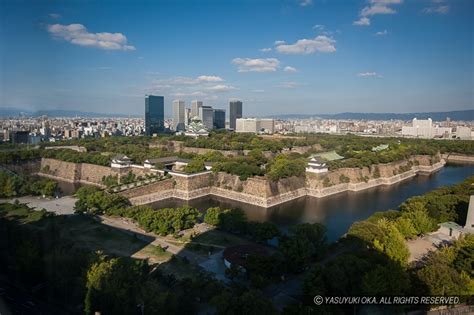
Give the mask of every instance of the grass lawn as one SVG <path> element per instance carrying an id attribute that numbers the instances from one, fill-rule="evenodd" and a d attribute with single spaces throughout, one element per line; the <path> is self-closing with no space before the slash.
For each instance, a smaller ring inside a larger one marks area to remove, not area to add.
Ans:
<path id="1" fill-rule="evenodd" d="M 165 263 L 159 265 L 158 269 L 162 271 L 165 274 L 170 274 L 174 275 L 178 279 L 190 278 L 194 280 L 199 280 L 199 275 L 203 272 L 202 268 L 194 264 L 186 262 L 180 257 L 175 256 Z"/>
<path id="2" fill-rule="evenodd" d="M 102 250 L 106 253 L 121 256 L 132 256 L 136 258 L 144 259 L 148 258 L 151 263 L 159 263 L 167 260 L 172 256 L 167 251 L 163 252 L 155 246 L 117 229 L 99 223 L 88 216 L 80 215 L 71 215 L 69 216 L 57 215 L 41 211 L 36 211 L 29 209 L 26 205 L 0 204 L 0 218 L 12 221 L 16 221 L 21 224 L 33 229 L 45 229 L 52 226 L 59 230 L 60 239 L 70 240 L 75 246 L 92 251 Z"/>
<path id="3" fill-rule="evenodd" d="M 222 246 L 227 247 L 242 244 L 247 244 L 251 242 L 241 237 L 222 231 L 216 229 L 212 229 L 193 238 L 192 242 L 204 243 L 212 245 Z"/>

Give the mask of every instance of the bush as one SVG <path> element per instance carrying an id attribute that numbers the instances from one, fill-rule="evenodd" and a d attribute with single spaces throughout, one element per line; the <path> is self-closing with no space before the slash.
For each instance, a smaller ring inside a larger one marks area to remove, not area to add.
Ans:
<path id="1" fill-rule="evenodd" d="M 278 181 L 279 179 L 294 176 L 300 177 L 305 175 L 306 161 L 302 158 L 293 158 L 287 155 L 280 155 L 275 158 L 275 160 L 269 165 L 267 175 L 272 181 Z"/>
<path id="2" fill-rule="evenodd" d="M 205 165 L 202 159 L 193 159 L 188 163 L 184 169 L 185 172 L 191 174 L 202 172 L 206 170 Z"/>

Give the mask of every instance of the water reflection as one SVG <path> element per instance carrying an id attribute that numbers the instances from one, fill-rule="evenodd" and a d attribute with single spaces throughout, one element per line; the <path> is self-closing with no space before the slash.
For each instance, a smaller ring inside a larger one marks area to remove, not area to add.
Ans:
<path id="1" fill-rule="evenodd" d="M 346 192 L 323 198 L 305 197 L 272 207 L 268 209 L 216 197 L 208 197 L 187 201 L 172 199 L 151 204 L 155 208 L 174 207 L 181 206 L 186 204 L 201 210 L 216 206 L 223 208 L 241 208 L 246 214 L 249 220 L 262 222 L 267 221 L 274 222 L 284 229 L 297 223 L 308 222 L 312 223 L 317 222 L 325 224 L 328 230 L 328 239 L 332 241 L 336 240 L 345 233 L 353 222 L 365 219 L 375 212 L 391 209 L 395 209 L 406 199 L 412 196 L 423 194 L 438 187 L 457 183 L 474 174 L 474 165 L 450 164 L 438 172 L 427 176 L 421 175 L 394 185 L 374 188 L 359 192 Z"/>

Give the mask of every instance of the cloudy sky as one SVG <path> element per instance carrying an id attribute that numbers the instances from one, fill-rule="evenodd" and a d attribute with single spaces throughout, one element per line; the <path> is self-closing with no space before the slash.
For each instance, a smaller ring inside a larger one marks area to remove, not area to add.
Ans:
<path id="1" fill-rule="evenodd" d="M 473 42 L 474 0 L 337 0 L 183 1 L 8 1 L 0 3 L 0 106 L 30 109 L 67 109 L 108 113 L 143 114 L 145 94 L 164 95 L 168 115 L 173 98 L 185 100 L 188 106 L 193 98 L 218 108 L 227 108 L 229 99 L 238 98 L 244 101 L 244 116 L 293 113 L 382 112 L 414 112 L 474 109 L 473 82 Z"/>

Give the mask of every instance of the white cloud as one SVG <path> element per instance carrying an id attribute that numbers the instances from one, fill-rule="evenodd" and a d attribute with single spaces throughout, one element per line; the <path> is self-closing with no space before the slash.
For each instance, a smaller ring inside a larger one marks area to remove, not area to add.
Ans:
<path id="1" fill-rule="evenodd" d="M 369 0 L 369 5 L 364 7 L 359 14 L 359 20 L 354 21 L 352 25 L 363 26 L 370 26 L 370 19 L 367 17 L 381 14 L 395 14 L 397 11 L 391 7 L 394 5 L 403 3 L 403 0 Z"/>
<path id="2" fill-rule="evenodd" d="M 257 93 L 262 93 L 266 92 L 262 89 L 254 89 L 256 90 L 252 90 L 252 92 Z"/>
<path id="3" fill-rule="evenodd" d="M 313 1 L 314 0 L 301 0 L 300 2 L 300 6 L 305 7 L 311 5 L 312 5 Z"/>
<path id="4" fill-rule="evenodd" d="M 297 69 L 293 67 L 289 66 L 286 66 L 283 71 L 286 72 L 293 73 L 297 72 Z"/>
<path id="5" fill-rule="evenodd" d="M 281 44 L 276 46 L 276 50 L 281 53 L 288 54 L 311 54 L 316 52 L 331 53 L 337 51 L 334 45 L 336 41 L 333 39 L 324 35 L 320 35 L 313 39 L 301 39 L 293 44 Z"/>
<path id="6" fill-rule="evenodd" d="M 294 82 L 283 82 L 276 86 L 278 87 L 281 88 L 291 89 L 303 86 L 305 84 Z"/>
<path id="7" fill-rule="evenodd" d="M 51 13 L 50 12 L 49 17 L 53 19 L 58 19 L 62 17 L 60 14 L 55 13 Z"/>
<path id="8" fill-rule="evenodd" d="M 317 24 L 313 26 L 312 29 L 320 30 L 320 31 L 325 29 L 325 26 L 323 25 Z"/>
<path id="9" fill-rule="evenodd" d="M 360 19 L 353 22 L 353 25 L 362 26 L 369 26 L 370 24 L 370 19 L 366 17 L 361 17 Z"/>
<path id="10" fill-rule="evenodd" d="M 201 91 L 196 91 L 192 92 L 178 92 L 172 93 L 170 94 L 176 97 L 182 97 L 195 96 L 200 97 L 207 96 L 207 94 Z"/>
<path id="11" fill-rule="evenodd" d="M 374 34 L 377 36 L 384 36 L 388 34 L 388 31 L 386 30 L 382 31 L 379 31 Z"/>
<path id="12" fill-rule="evenodd" d="M 268 58 L 264 59 L 260 58 L 256 59 L 246 58 L 236 58 L 232 60 L 232 64 L 238 65 L 238 72 L 272 72 L 276 71 L 280 64 L 279 60 L 275 58 Z"/>
<path id="13" fill-rule="evenodd" d="M 154 82 L 159 84 L 176 85 L 196 85 L 208 83 L 221 82 L 225 80 L 218 76 L 208 75 L 201 75 L 196 78 L 181 76 L 176 76 L 165 79 L 154 80 Z"/>
<path id="14" fill-rule="evenodd" d="M 274 45 L 279 45 L 287 43 L 286 42 L 282 40 L 276 40 L 274 43 Z"/>
<path id="15" fill-rule="evenodd" d="M 428 7 L 423 9 L 422 12 L 426 14 L 441 14 L 443 15 L 449 13 L 450 7 L 449 5 L 438 5 L 440 6 Z"/>
<path id="16" fill-rule="evenodd" d="M 375 72 L 362 72 L 357 74 L 358 77 L 381 77 L 381 75 L 380 75 Z"/>
<path id="17" fill-rule="evenodd" d="M 363 8 L 360 14 L 362 15 L 360 16 L 370 16 L 380 14 L 393 14 L 397 12 L 393 9 L 385 5 L 381 5 L 375 4 L 377 5 L 369 6 Z"/>
<path id="18" fill-rule="evenodd" d="M 272 51 L 272 48 L 261 48 L 263 49 L 259 49 L 259 51 L 264 52 L 268 52 Z"/>
<path id="19" fill-rule="evenodd" d="M 207 90 L 215 92 L 226 92 L 237 89 L 235 87 L 223 84 L 219 84 L 219 85 L 212 86 L 207 88 Z"/>
<path id="20" fill-rule="evenodd" d="M 197 80 L 201 82 L 220 82 L 224 81 L 221 77 L 217 76 L 212 76 L 202 75 L 198 77 Z"/>
<path id="21" fill-rule="evenodd" d="M 72 24 L 68 25 L 54 24 L 52 25 L 48 25 L 47 29 L 50 34 L 55 38 L 63 39 L 73 44 L 86 47 L 94 47 L 106 50 L 119 50 L 126 51 L 135 50 L 135 47 L 127 44 L 127 37 L 121 33 L 109 33 L 105 32 L 99 33 L 92 33 L 88 32 L 85 26 L 81 24 Z"/>

